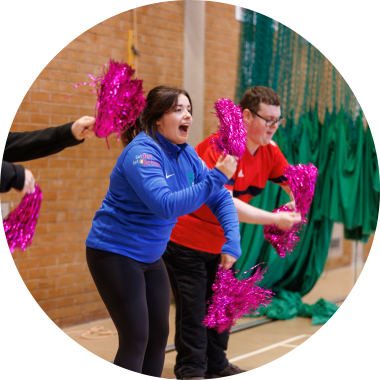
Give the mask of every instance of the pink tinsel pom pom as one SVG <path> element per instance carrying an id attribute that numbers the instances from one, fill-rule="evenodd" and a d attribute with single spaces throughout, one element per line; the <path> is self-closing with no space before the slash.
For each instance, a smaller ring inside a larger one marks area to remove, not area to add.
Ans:
<path id="1" fill-rule="evenodd" d="M 142 80 L 131 79 L 135 71 L 127 64 L 118 62 L 110 59 L 108 66 L 104 75 L 95 78 L 90 74 L 88 74 L 93 81 L 87 85 L 96 87 L 97 100 L 96 109 L 96 118 L 94 132 L 97 137 L 106 138 L 112 133 L 116 133 L 119 140 L 121 134 L 128 128 L 133 126 L 136 120 L 145 107 L 145 98 L 143 95 Z M 86 83 L 80 83 L 73 87 L 75 88 L 81 85 L 86 85 Z"/>
<path id="2" fill-rule="evenodd" d="M 289 166 L 285 171 L 284 176 L 288 179 L 290 187 L 294 196 L 295 204 L 295 210 L 300 212 L 302 220 L 287 231 L 283 231 L 279 229 L 274 225 L 268 225 L 264 226 L 264 238 L 273 246 L 280 257 L 285 257 L 286 253 L 290 253 L 294 250 L 295 246 L 299 241 L 299 233 L 302 228 L 302 225 L 306 225 L 308 221 L 306 217 L 313 199 L 315 190 L 315 186 L 318 174 L 318 169 L 311 163 L 308 165 L 301 164 L 294 166 Z M 275 213 L 284 211 L 289 212 L 293 211 L 284 205 L 273 211 Z"/>
<path id="3" fill-rule="evenodd" d="M 243 156 L 246 148 L 246 137 L 247 131 L 244 125 L 244 121 L 241 109 L 228 99 L 219 99 L 215 104 L 216 115 L 219 119 L 220 122 L 218 131 L 216 133 L 216 137 L 211 137 L 211 141 L 215 147 L 216 151 L 225 155 L 227 154 L 237 156 L 240 160 Z"/>
<path id="4" fill-rule="evenodd" d="M 270 298 L 275 294 L 271 290 L 262 288 L 256 285 L 262 278 L 267 269 L 260 270 L 259 267 L 254 274 L 247 279 L 241 280 L 234 277 L 234 273 L 238 273 L 238 271 L 226 270 L 219 266 L 215 281 L 212 287 L 214 292 L 211 298 L 208 302 L 208 307 L 207 314 L 204 319 L 203 324 L 208 327 L 216 330 L 220 333 L 226 330 L 230 330 L 235 325 L 237 320 L 246 314 L 256 310 L 262 306 L 266 306 L 271 302 Z M 257 265 L 249 270 L 249 271 L 257 267 Z"/>
<path id="5" fill-rule="evenodd" d="M 10 249 L 11 253 L 13 253 L 15 249 L 20 249 L 25 252 L 26 247 L 31 245 L 33 238 L 43 196 L 42 191 L 36 183 L 34 193 L 26 193 L 19 205 L 4 219 L 3 224 L 4 229 L 8 245 Z"/>

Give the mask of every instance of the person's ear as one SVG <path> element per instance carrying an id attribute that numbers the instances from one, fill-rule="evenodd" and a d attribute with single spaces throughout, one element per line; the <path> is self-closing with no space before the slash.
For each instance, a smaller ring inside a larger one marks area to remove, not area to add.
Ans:
<path id="1" fill-rule="evenodd" d="M 247 109 L 244 109 L 242 113 L 243 115 L 244 120 L 247 122 L 249 122 L 253 116 L 252 115 L 251 111 Z"/>

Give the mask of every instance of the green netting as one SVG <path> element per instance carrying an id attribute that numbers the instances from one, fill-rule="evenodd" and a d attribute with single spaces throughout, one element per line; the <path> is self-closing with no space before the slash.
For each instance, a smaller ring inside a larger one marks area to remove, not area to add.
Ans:
<path id="1" fill-rule="evenodd" d="M 292 30 L 270 18 L 258 13 L 248 10 L 243 10 L 243 20 L 241 24 L 241 31 L 238 81 L 236 91 L 236 101 L 238 102 L 246 89 L 255 85 L 259 85 L 271 87 L 280 93 L 282 100 L 282 108 L 286 115 L 292 114 L 297 124 L 300 118 L 311 110 L 317 109 L 319 121 L 323 122 L 326 108 L 332 113 L 337 112 L 342 108 L 347 116 L 352 120 L 356 117 L 359 111 L 359 105 L 349 86 L 328 60 L 311 44 Z"/>
<path id="2" fill-rule="evenodd" d="M 346 238 L 366 242 L 371 233 L 375 232 L 378 214 L 380 186 L 378 162 L 372 136 L 356 99 L 348 85 L 339 73 L 323 55 L 306 40 L 285 26 L 261 14 L 244 9 L 241 25 L 239 68 L 235 100 L 237 104 L 245 90 L 252 86 L 259 85 L 271 87 L 279 93 L 282 100 L 282 112 L 287 120 L 286 125 L 278 130 L 274 138 L 290 164 L 307 163 L 311 162 L 318 167 L 319 173 L 314 200 L 308 216 L 309 222 L 301 234 L 301 241 L 291 255 L 282 260 L 264 239 L 262 226 L 241 224 L 242 249 L 243 254 L 236 264 L 241 273 L 261 262 L 269 262 L 269 269 L 261 284 L 284 292 L 293 292 L 295 298 L 305 295 L 312 289 L 322 272 L 327 258 L 331 234 L 334 221 L 344 224 Z M 268 183 L 262 194 L 249 203 L 255 206 L 270 211 L 287 202 L 288 198 L 278 185 Z M 322 300 L 318 305 L 324 307 L 317 321 L 324 321 L 336 311 L 334 307 Z M 300 303 L 291 301 L 287 310 L 275 315 L 299 315 Z M 279 304 L 280 295 L 273 302 L 277 305 L 273 310 L 285 307 L 286 303 L 283 298 Z"/>

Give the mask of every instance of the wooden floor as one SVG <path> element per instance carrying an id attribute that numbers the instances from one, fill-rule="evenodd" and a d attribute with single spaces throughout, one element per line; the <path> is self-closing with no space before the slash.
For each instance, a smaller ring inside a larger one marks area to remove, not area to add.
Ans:
<path id="1" fill-rule="evenodd" d="M 249 370 L 262 366 L 286 354 L 301 344 L 317 331 L 323 325 L 311 326 L 311 319 L 305 318 L 297 318 L 286 321 L 277 321 L 266 324 L 231 334 L 227 354 L 229 361 L 244 369 Z M 102 320 L 63 329 L 74 341 L 101 358 L 109 362 L 113 361 L 118 344 L 114 325 L 110 319 Z M 340 300 L 336 304 L 341 305 L 341 299 L 349 294 L 354 284 L 354 267 L 348 267 L 324 272 L 311 292 L 303 298 L 304 303 L 314 304 L 320 297 L 329 300 Z M 175 362 L 176 351 L 167 353 L 162 378 L 174 379 L 173 367 Z M 174 341 L 174 320 L 175 310 L 173 305 L 170 312 L 170 333 L 167 345 L 172 345 Z M 83 333 L 88 334 L 91 328 L 99 329 L 99 333 L 91 334 L 95 339 L 82 338 Z M 239 323 L 240 325 L 256 319 L 250 318 L 242 318 Z"/>

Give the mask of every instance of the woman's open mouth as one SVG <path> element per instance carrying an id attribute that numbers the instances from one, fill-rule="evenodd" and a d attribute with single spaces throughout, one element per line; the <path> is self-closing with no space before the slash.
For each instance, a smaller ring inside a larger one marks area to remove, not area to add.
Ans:
<path id="1" fill-rule="evenodd" d="M 188 130 L 190 126 L 191 125 L 185 124 L 183 124 L 179 126 L 179 131 L 183 134 L 187 134 Z"/>

